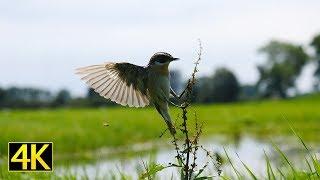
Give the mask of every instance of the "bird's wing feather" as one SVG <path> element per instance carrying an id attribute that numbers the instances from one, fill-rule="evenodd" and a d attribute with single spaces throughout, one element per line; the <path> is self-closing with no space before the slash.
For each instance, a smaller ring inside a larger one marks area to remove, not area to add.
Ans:
<path id="1" fill-rule="evenodd" d="M 76 69 L 76 74 L 79 74 L 86 83 L 87 84 L 103 97 L 110 100 L 122 105 L 127 105 L 131 107 L 143 107 L 149 105 L 149 98 L 147 86 L 148 74 L 146 68 L 128 63 L 105 63 L 100 65 L 94 65 Z"/>

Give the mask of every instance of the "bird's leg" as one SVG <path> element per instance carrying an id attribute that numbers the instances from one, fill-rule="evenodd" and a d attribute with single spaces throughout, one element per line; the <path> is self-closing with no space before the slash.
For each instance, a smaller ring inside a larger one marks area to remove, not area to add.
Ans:
<path id="1" fill-rule="evenodd" d="M 172 105 L 179 108 L 183 108 L 182 107 L 181 105 L 178 105 L 171 101 L 167 98 L 166 97 L 166 101 Z"/>
<path id="2" fill-rule="evenodd" d="M 181 108 L 181 105 L 178 105 L 171 101 L 170 99 L 165 96 L 163 96 L 168 103 L 176 107 Z M 174 95 L 173 94 L 173 96 L 174 96 Z"/>
<path id="3" fill-rule="evenodd" d="M 170 101 L 170 103 L 175 105 L 177 107 L 182 108 L 186 107 L 187 104 L 185 102 L 181 102 L 181 98 L 185 92 L 187 88 L 182 92 L 180 96 L 177 95 L 174 90 L 170 87 L 170 94 L 177 99 L 180 105 L 174 104 L 174 103 Z"/>
<path id="4" fill-rule="evenodd" d="M 187 86 L 183 91 L 178 97 L 180 100 L 182 96 L 183 96 L 187 89 Z"/>
<path id="5" fill-rule="evenodd" d="M 177 95 L 173 89 L 172 88 L 171 86 L 170 88 L 170 92 L 175 98 L 179 100 L 179 103 L 181 99 L 186 92 L 188 88 L 188 87 L 187 85 L 180 95 Z"/>
<path id="6" fill-rule="evenodd" d="M 176 105 L 175 103 L 175 105 L 180 107 L 181 106 L 181 102 L 179 97 L 172 88 L 170 85 L 170 94 L 177 100 L 180 105 Z M 173 102 L 170 103 L 173 104 Z"/>
<path id="7" fill-rule="evenodd" d="M 184 108 L 184 104 L 180 102 L 182 101 L 180 101 L 181 99 L 180 98 L 170 86 L 170 93 L 173 97 L 177 99 L 179 103 L 179 105 L 174 103 L 175 102 L 170 101 L 170 99 L 166 98 L 167 102 L 171 104 L 176 107 L 180 108 Z"/>
<path id="8" fill-rule="evenodd" d="M 180 98 L 175 92 L 172 88 L 171 86 L 170 89 L 170 94 L 174 96 L 176 99 L 180 99 Z"/>

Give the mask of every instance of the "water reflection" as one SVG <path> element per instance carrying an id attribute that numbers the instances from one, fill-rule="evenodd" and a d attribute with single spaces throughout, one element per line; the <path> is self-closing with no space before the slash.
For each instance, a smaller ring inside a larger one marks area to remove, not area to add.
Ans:
<path id="1" fill-rule="evenodd" d="M 240 159 L 247 165 L 248 165 L 253 172 L 258 175 L 262 175 L 266 174 L 266 165 L 264 152 L 266 152 L 274 167 L 281 167 L 283 161 L 270 142 L 273 142 L 278 145 L 281 150 L 287 155 L 292 163 L 301 168 L 306 166 L 300 161 L 304 161 L 304 156 L 306 155 L 306 151 L 296 138 L 282 137 L 275 139 L 262 141 L 248 136 L 240 137 L 231 143 L 227 139 L 220 137 L 208 138 L 200 143 L 205 147 L 205 148 L 222 156 L 225 162 L 226 162 L 225 154 L 223 148 L 225 148 L 234 165 L 238 171 L 246 172 L 244 167 L 241 163 Z M 76 164 L 67 169 L 60 167 L 56 169 L 56 173 L 62 174 L 67 172 L 81 176 L 86 175 L 90 178 L 101 177 L 112 174 L 119 175 L 120 172 L 130 175 L 135 180 L 138 176 L 138 171 L 141 169 L 143 162 L 150 162 L 150 156 L 153 156 L 157 163 L 168 165 L 169 162 L 175 162 L 174 158 L 175 154 L 172 147 L 162 146 L 155 152 L 151 152 L 146 155 L 140 155 L 129 158 L 125 158 L 99 159 L 93 163 L 85 164 Z M 167 168 L 158 174 L 160 179 L 167 179 L 162 177 L 177 177 L 177 171 L 173 168 Z M 198 167 L 201 167 L 208 159 L 204 152 L 198 155 Z M 234 173 L 229 163 L 224 163 L 222 167 L 223 173 L 230 175 Z M 216 175 L 215 169 L 212 163 L 210 163 L 209 168 L 210 172 L 206 172 L 207 174 Z M 318 143 L 315 147 L 311 148 L 315 151 L 320 151 Z"/>

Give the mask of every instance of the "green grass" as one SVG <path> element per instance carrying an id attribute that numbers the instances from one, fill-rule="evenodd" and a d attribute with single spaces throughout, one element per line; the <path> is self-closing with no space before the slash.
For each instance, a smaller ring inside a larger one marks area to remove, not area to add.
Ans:
<path id="1" fill-rule="evenodd" d="M 266 167 L 264 175 L 259 174 L 251 170 L 248 165 L 242 162 L 239 156 L 238 157 L 242 163 L 243 168 L 245 168 L 245 171 L 238 171 L 233 165 L 232 161 L 229 157 L 228 153 L 224 148 L 225 155 L 227 158 L 227 163 L 231 165 L 233 171 L 229 174 L 224 173 L 222 176 L 214 178 L 217 179 L 229 180 L 234 179 L 240 180 L 251 179 L 265 179 L 269 180 L 284 179 L 306 180 L 304 179 L 315 180 L 320 179 L 320 161 L 316 159 L 315 154 L 312 154 L 309 149 L 305 143 L 297 133 L 293 130 L 294 135 L 300 140 L 302 146 L 305 148 L 306 152 L 301 160 L 301 163 L 307 164 L 307 168 L 301 169 L 295 167 L 290 161 L 287 155 L 275 144 L 273 144 L 273 148 L 279 155 L 283 165 L 280 167 L 276 167 L 272 165 L 269 158 L 265 152 L 265 162 L 260 163 L 265 163 L 265 167 Z M 19 179 L 89 179 L 89 175 L 87 171 L 82 175 L 77 174 L 77 172 L 73 172 L 67 166 L 65 173 L 59 175 L 54 173 L 48 172 L 40 172 L 22 173 L 8 172 L 5 166 L 0 166 L 0 179 L 6 179 L 10 180 Z M 147 161 L 147 166 L 148 170 L 137 168 L 137 174 L 139 175 L 139 179 L 159 179 L 157 173 L 161 171 L 166 168 L 160 164 L 157 164 L 151 157 L 148 163 Z M 128 174 L 125 172 L 120 171 L 118 172 L 105 172 L 100 176 L 96 176 L 96 179 L 133 179 L 132 175 Z M 212 177 L 210 176 L 203 176 L 198 179 L 208 179 L 205 177 Z M 216 174 L 216 172 L 211 172 L 212 174 Z"/>
<path id="2" fill-rule="evenodd" d="M 55 160 L 60 159 L 66 159 L 75 154 L 85 155 L 93 150 L 103 147 L 114 147 L 133 144 L 140 142 L 160 140 L 158 137 L 165 128 L 165 124 L 153 108 L 139 109 L 117 107 L 115 108 L 89 109 L 26 110 L 16 110 L 12 111 L 4 110 L 0 112 L 0 156 L 4 157 L 3 162 L 6 162 L 7 142 L 12 141 L 50 141 L 54 142 Z M 320 101 L 320 95 L 315 95 L 286 100 L 273 100 L 258 102 L 248 102 L 229 104 L 207 105 L 194 105 L 189 110 L 189 120 L 193 119 L 193 112 L 197 112 L 198 119 L 204 122 L 204 135 L 223 134 L 233 137 L 237 137 L 243 134 L 264 138 L 275 137 L 284 135 L 293 136 L 291 125 L 301 136 L 296 135 L 301 141 L 304 147 L 308 150 L 304 142 L 319 141 L 320 123 L 320 113 L 319 109 Z M 287 168 L 274 167 L 271 164 L 267 154 L 266 157 L 267 176 L 263 179 L 318 179 L 320 176 L 320 163 L 314 158 L 313 154 L 307 154 L 306 159 L 302 159 L 301 162 L 306 162 L 309 169 L 304 170 L 298 169 L 295 165 L 290 163 L 290 159 L 274 143 L 274 148 L 279 154 Z M 79 176 L 70 172 L 61 177 L 53 173 L 8 173 L 6 165 L 0 164 L 0 179 L 75 179 Z M 237 178 L 231 175 L 226 175 L 220 179 L 243 179 L 261 177 L 249 169 L 250 165 L 243 164 L 247 174 L 241 171 Z M 123 172 L 107 172 L 106 177 L 119 177 Z M 174 118 L 179 114 L 178 109 L 172 109 L 171 113 Z M 108 127 L 102 126 L 106 122 L 110 123 Z M 86 175 L 80 178 L 87 179 Z M 165 136 L 162 140 L 167 140 Z"/>
<path id="3" fill-rule="evenodd" d="M 87 109 L 68 109 L 46 110 L 4 110 L 0 112 L 0 156 L 6 156 L 7 150 L 7 143 L 10 141 L 50 141 L 54 142 L 54 151 L 56 158 L 63 157 L 64 154 L 80 154 L 103 147 L 113 147 L 133 144 L 140 142 L 159 140 L 159 136 L 165 128 L 165 124 L 156 111 L 152 108 L 139 109 L 124 107 L 119 107 L 107 108 Z M 198 119 L 204 122 L 204 135 L 223 134 L 237 137 L 244 133 L 263 138 L 265 137 L 281 135 L 292 135 L 288 121 L 302 136 L 305 141 L 319 141 L 320 123 L 320 95 L 315 96 L 309 96 L 288 100 L 273 100 L 257 102 L 248 102 L 229 104 L 207 105 L 193 105 L 188 112 L 191 120 L 193 116 L 193 112 L 197 112 Z M 171 114 L 174 120 L 179 113 L 179 109 L 171 108 Z M 102 126 L 106 122 L 110 123 L 108 127 Z M 169 136 L 164 136 L 163 141 Z"/>

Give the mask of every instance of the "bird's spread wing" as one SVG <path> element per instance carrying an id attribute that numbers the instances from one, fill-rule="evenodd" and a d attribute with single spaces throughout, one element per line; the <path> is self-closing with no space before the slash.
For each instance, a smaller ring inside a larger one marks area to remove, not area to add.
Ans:
<path id="1" fill-rule="evenodd" d="M 94 65 L 76 69 L 76 74 L 79 74 L 86 83 L 104 98 L 109 99 L 119 104 L 123 105 L 127 105 L 131 107 L 143 107 L 149 104 L 149 99 L 147 87 L 147 69 L 143 67 L 134 65 L 129 63 L 106 63 L 99 65 Z"/>

